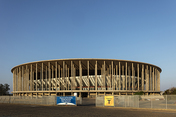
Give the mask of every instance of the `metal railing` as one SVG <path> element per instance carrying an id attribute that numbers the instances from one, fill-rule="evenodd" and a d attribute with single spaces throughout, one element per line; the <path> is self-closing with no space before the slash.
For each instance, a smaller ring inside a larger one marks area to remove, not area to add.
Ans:
<path id="1" fill-rule="evenodd" d="M 4 103 L 19 104 L 32 104 L 47 105 L 56 105 L 56 96 L 40 96 L 36 97 L 28 96 L 0 96 L 0 103 Z"/>
<path id="2" fill-rule="evenodd" d="M 145 96 L 135 95 L 131 96 L 127 95 L 122 95 L 120 96 L 114 96 L 114 107 L 125 107 L 140 108 L 144 108 L 161 109 L 176 109 L 176 95 L 171 95 L 155 96 Z M 97 108 L 98 106 L 103 107 L 105 106 L 105 97 L 103 96 L 97 96 L 96 99 L 96 104 Z"/>
<path id="3" fill-rule="evenodd" d="M 58 96 L 0 96 L 0 103 L 4 103 L 17 104 L 30 104 L 45 105 L 56 105 L 56 97 Z M 82 99 L 81 97 L 77 97 L 76 100 L 77 104 L 80 105 L 82 104 Z"/>

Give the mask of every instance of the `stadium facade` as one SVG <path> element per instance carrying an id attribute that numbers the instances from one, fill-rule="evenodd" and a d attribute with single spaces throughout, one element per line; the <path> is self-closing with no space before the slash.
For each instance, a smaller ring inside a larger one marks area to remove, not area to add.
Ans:
<path id="1" fill-rule="evenodd" d="M 87 96 L 87 97 L 99 95 L 132 95 L 136 92 L 143 91 L 147 95 L 155 95 L 160 94 L 160 74 L 162 70 L 158 66 L 146 63 L 134 61 L 113 59 L 96 59 L 93 58 L 89 59 L 66 59 L 48 60 L 26 63 L 13 67 L 11 71 L 13 74 L 13 92 L 12 92 L 14 96 L 35 96 L 39 95 L 43 96 L 50 95 L 58 95 L 62 96 L 78 94 L 80 96 Z"/>

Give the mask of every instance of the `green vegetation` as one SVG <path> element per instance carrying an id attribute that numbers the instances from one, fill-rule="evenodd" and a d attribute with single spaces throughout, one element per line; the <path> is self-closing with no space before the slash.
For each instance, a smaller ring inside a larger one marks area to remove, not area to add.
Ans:
<path id="1" fill-rule="evenodd" d="M 142 91 L 138 92 L 137 92 L 133 95 L 143 95 L 145 93 Z"/>
<path id="2" fill-rule="evenodd" d="M 5 95 L 9 95 L 9 92 L 8 92 L 10 89 L 8 84 L 3 84 L 5 85 L 1 84 L 0 85 L 0 96 Z"/>
<path id="3" fill-rule="evenodd" d="M 163 94 L 164 95 L 176 95 L 176 87 L 172 87 L 172 88 L 166 90 Z"/>

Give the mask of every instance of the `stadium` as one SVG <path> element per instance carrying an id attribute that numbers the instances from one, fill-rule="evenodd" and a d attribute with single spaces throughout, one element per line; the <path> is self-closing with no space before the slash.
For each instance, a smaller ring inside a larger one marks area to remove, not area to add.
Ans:
<path id="1" fill-rule="evenodd" d="M 162 70 L 158 66 L 147 63 L 140 62 L 127 60 L 109 59 L 98 59 L 94 58 L 86 59 L 87 58 L 81 59 L 66 59 L 46 60 L 27 63 L 15 66 L 10 70 L 13 74 L 13 92 L 12 92 L 14 96 L 48 96 L 52 95 L 61 96 L 65 96 L 76 95 L 80 97 L 94 97 L 98 95 L 132 95 L 137 92 L 143 91 L 145 95 L 156 95 L 160 94 L 160 74 Z"/>

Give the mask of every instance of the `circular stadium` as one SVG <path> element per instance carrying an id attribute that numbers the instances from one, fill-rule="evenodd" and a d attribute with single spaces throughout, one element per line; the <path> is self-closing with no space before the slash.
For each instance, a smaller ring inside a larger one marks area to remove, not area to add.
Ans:
<path id="1" fill-rule="evenodd" d="M 143 91 L 145 95 L 155 95 L 160 94 L 160 74 L 162 70 L 158 66 L 147 63 L 140 62 L 127 60 L 109 59 L 84 58 L 84 59 L 66 59 L 46 60 L 27 63 L 15 66 L 10 70 L 13 74 L 13 92 L 12 92 L 14 96 L 48 96 L 52 95 L 61 96 L 65 96 L 76 95 L 80 97 L 94 97 L 98 95 L 132 95 L 137 92 Z"/>

